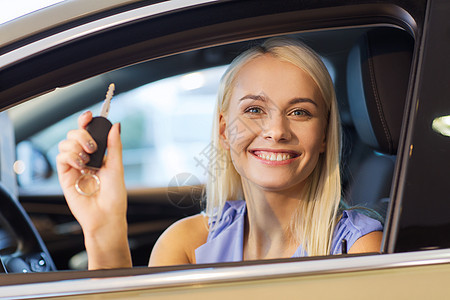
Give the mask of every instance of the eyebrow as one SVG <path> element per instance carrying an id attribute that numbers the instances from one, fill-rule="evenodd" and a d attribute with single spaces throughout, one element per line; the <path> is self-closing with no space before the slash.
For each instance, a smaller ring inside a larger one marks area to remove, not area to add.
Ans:
<path id="1" fill-rule="evenodd" d="M 295 98 L 291 100 L 290 100 L 288 104 L 290 105 L 299 103 L 303 103 L 306 102 L 311 103 L 317 107 L 318 106 L 316 102 L 309 98 Z"/>
<path id="2" fill-rule="evenodd" d="M 266 97 L 263 95 L 258 95 L 248 94 L 238 100 L 240 101 L 248 99 L 255 100 L 259 100 L 264 102 L 267 101 Z"/>
<path id="3" fill-rule="evenodd" d="M 308 102 L 306 103 L 311 103 L 317 107 L 318 106 L 316 102 L 313 100 L 309 98 L 308 98 L 299 97 L 291 99 L 288 103 L 288 105 L 291 105 L 299 103 L 303 103 Z M 246 99 L 257 100 L 265 102 L 270 101 L 265 95 L 257 95 L 249 94 L 239 99 L 239 101 L 246 100 Z"/>

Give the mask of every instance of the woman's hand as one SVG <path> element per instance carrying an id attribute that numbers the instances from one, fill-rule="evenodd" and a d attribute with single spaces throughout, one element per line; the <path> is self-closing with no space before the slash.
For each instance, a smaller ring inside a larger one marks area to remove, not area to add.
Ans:
<path id="1" fill-rule="evenodd" d="M 127 200 L 122 159 L 122 145 L 120 139 L 120 124 L 114 124 L 109 133 L 107 143 L 108 150 L 103 166 L 96 173 L 100 181 L 100 189 L 91 196 L 83 196 L 76 191 L 75 184 L 86 164 L 89 160 L 89 155 L 96 151 L 97 144 L 85 129 L 86 125 L 92 120 L 92 112 L 86 112 L 78 118 L 79 129 L 70 131 L 67 135 L 67 139 L 58 144 L 60 152 L 57 158 L 57 167 L 59 180 L 69 207 L 71 211 L 82 227 L 85 238 L 85 242 L 88 255 L 90 269 L 124 267 L 132 267 L 127 238 L 127 224 L 126 220 Z"/>

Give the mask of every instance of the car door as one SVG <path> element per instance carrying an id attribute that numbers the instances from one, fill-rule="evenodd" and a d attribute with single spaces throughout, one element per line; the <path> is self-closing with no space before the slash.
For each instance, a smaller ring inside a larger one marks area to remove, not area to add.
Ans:
<path id="1" fill-rule="evenodd" d="M 420 295 L 424 283 L 432 288 L 426 291 L 436 296 L 445 292 L 445 280 L 449 271 L 447 243 L 447 195 L 448 138 L 442 130 L 432 126 L 433 122 L 448 115 L 448 102 L 441 99 L 448 93 L 445 81 L 448 62 L 444 54 L 448 45 L 442 41 L 446 28 L 445 12 L 448 6 L 444 1 L 422 1 L 411 3 L 399 1 L 362 1 L 358 4 L 336 1 L 308 3 L 288 1 L 278 6 L 269 1 L 220 1 L 214 3 L 182 8 L 161 14 L 152 14 L 90 33 L 23 58 L 1 69 L 2 89 L 0 93 L 2 107 L 7 107 L 39 94 L 143 61 L 161 62 L 178 56 L 194 61 L 202 50 L 212 49 L 225 52 L 220 63 L 215 59 L 217 52 L 210 50 L 198 64 L 210 66 L 225 64 L 244 45 L 239 42 L 283 34 L 298 34 L 318 49 L 326 44 L 351 45 L 367 28 L 387 27 L 395 30 L 399 28 L 414 39 L 412 64 L 392 185 L 385 227 L 383 255 L 248 262 L 221 265 L 187 266 L 156 269 L 139 269 L 123 271 L 71 272 L 57 276 L 50 274 L 9 279 L 9 284 L 50 281 L 27 295 L 49 296 L 51 290 L 77 296 L 82 293 L 108 296 L 138 297 L 149 296 L 159 297 L 180 295 L 199 298 L 218 294 L 232 296 L 240 289 L 242 295 L 308 295 L 336 296 L 336 290 L 343 286 L 351 286 L 355 293 L 372 294 L 374 283 L 387 285 L 393 297 L 399 296 L 398 292 Z M 148 239 L 154 219 L 162 216 L 168 222 L 189 213 L 169 202 L 167 186 L 162 190 L 152 188 L 129 191 L 131 219 L 135 218 L 144 224 L 143 239 Z M 57 211 L 66 210 L 64 224 L 71 224 L 61 195 L 21 195 L 20 200 L 32 215 L 38 216 L 42 208 L 45 220 L 51 210 Z M 164 76 L 155 75 L 155 80 L 177 74 L 185 74 L 195 70 L 188 68 L 171 72 L 169 63 L 161 69 L 169 69 Z M 334 52 L 325 47 L 321 49 L 331 66 L 346 67 L 332 62 L 334 56 L 345 49 Z M 18 285 L 1 288 L 5 295 L 26 295 Z M 70 288 L 61 279 L 76 279 Z M 188 191 L 182 191 L 180 196 L 195 194 L 188 186 Z M 348 115 L 342 114 L 343 122 L 352 122 Z M 84 278 L 117 277 L 93 281 Z M 348 136 L 357 137 L 350 125 Z M 342 78 L 337 76 L 334 81 L 338 88 Z M 130 11 L 141 13 L 146 5 Z M 355 153 L 361 147 L 366 148 L 355 143 Z M 101 93 L 97 92 L 95 99 L 102 99 Z M 347 111 L 343 101 L 342 112 Z M 126 278 L 121 275 L 135 275 Z M 38 68 L 45 65 L 45 70 Z"/>

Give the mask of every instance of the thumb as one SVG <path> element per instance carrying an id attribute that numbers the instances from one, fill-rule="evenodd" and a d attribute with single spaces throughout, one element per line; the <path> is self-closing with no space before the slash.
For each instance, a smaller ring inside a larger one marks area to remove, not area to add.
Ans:
<path id="1" fill-rule="evenodd" d="M 119 168 L 123 168 L 122 161 L 122 145 L 120 137 L 120 123 L 115 123 L 112 127 L 108 135 L 107 146 L 108 150 L 105 163 L 108 167 Z"/>

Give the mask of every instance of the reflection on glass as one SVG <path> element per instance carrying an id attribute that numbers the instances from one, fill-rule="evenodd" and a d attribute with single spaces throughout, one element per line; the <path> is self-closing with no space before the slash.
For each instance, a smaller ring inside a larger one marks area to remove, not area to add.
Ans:
<path id="1" fill-rule="evenodd" d="M 450 115 L 445 116 L 439 117 L 434 119 L 432 125 L 432 129 L 436 132 L 448 137 L 450 137 Z"/>

